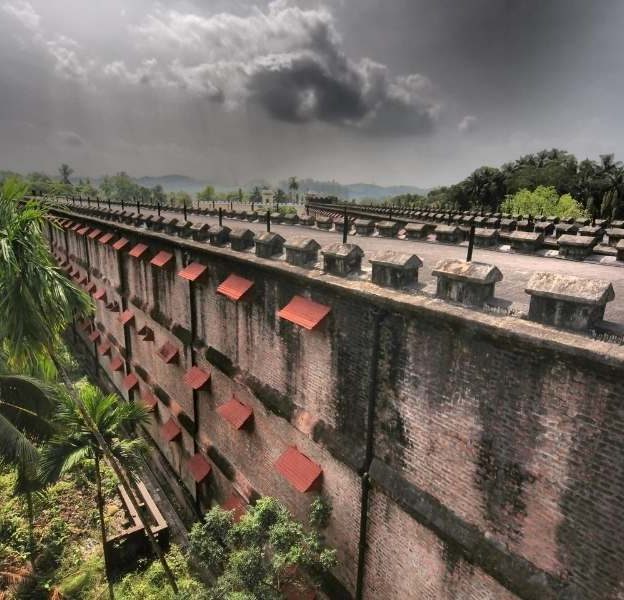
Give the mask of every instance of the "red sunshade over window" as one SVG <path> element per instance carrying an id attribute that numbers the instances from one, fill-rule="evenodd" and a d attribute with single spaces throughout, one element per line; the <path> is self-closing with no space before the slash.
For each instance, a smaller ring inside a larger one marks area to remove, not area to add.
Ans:
<path id="1" fill-rule="evenodd" d="M 199 390 L 205 387 L 210 379 L 211 375 L 210 370 L 206 371 L 196 366 L 192 366 L 186 373 L 183 380 L 186 385 L 194 390 Z"/>
<path id="2" fill-rule="evenodd" d="M 73 231 L 77 231 L 77 230 L 82 228 L 82 224 L 78 223 L 76 223 L 72 228 Z"/>
<path id="3" fill-rule="evenodd" d="M 139 386 L 139 381 L 135 373 L 130 373 L 123 378 L 122 386 L 127 390 L 130 391 Z"/>
<path id="4" fill-rule="evenodd" d="M 187 461 L 187 465 L 190 472 L 195 481 L 199 483 L 207 477 L 211 471 L 211 465 L 205 457 L 199 453 L 197 453 Z"/>
<path id="5" fill-rule="evenodd" d="M 112 233 L 105 233 L 98 241 L 102 244 L 108 244 L 114 236 Z"/>
<path id="6" fill-rule="evenodd" d="M 111 353 L 111 342 L 107 340 L 103 342 L 102 342 L 98 348 L 98 350 L 99 354 L 103 356 Z"/>
<path id="7" fill-rule="evenodd" d="M 117 372 L 122 370 L 124 362 L 120 356 L 115 356 L 117 357 L 113 358 L 110 364 L 111 369 L 113 372 Z"/>
<path id="8" fill-rule="evenodd" d="M 218 414 L 228 421 L 234 428 L 238 430 L 244 427 L 247 422 L 253 417 L 253 410 L 248 406 L 240 402 L 234 395 L 228 402 L 220 406 L 216 409 Z"/>
<path id="9" fill-rule="evenodd" d="M 113 244 L 113 248 L 118 251 L 122 250 L 124 248 L 128 245 L 129 241 L 129 240 L 123 237 L 122 237 Z"/>
<path id="10" fill-rule="evenodd" d="M 306 329 L 311 330 L 318 326 L 321 322 L 330 312 L 331 308 L 301 296 L 294 296 L 288 304 L 278 312 L 278 316 L 303 327 Z"/>
<path id="11" fill-rule="evenodd" d="M 90 229 L 90 227 L 86 226 L 78 230 L 78 235 L 84 236 Z"/>
<path id="12" fill-rule="evenodd" d="M 179 350 L 176 346 L 169 342 L 165 342 L 159 349 L 156 354 L 166 363 L 169 364 L 177 360 L 179 354 Z"/>
<path id="13" fill-rule="evenodd" d="M 288 448 L 279 458 L 275 464 L 277 471 L 298 491 L 304 493 L 319 485 L 322 475 L 322 470 L 320 466 L 312 461 L 293 446 Z"/>
<path id="14" fill-rule="evenodd" d="M 141 394 L 141 400 L 144 405 L 150 410 L 154 410 L 158 403 L 157 397 L 148 389 L 144 389 Z"/>
<path id="15" fill-rule="evenodd" d="M 186 267 L 178 273 L 179 276 L 189 281 L 193 282 L 200 278 L 206 270 L 208 268 L 200 263 L 194 262 Z"/>
<path id="16" fill-rule="evenodd" d="M 168 442 L 170 442 L 174 440 L 181 434 L 181 430 L 177 423 L 171 417 L 161 428 L 161 433 L 164 439 Z"/>
<path id="17" fill-rule="evenodd" d="M 103 288 L 94 293 L 93 297 L 97 300 L 104 300 L 106 296 L 106 290 Z"/>
<path id="18" fill-rule="evenodd" d="M 149 263 L 155 266 L 162 268 L 168 265 L 174 256 L 170 253 L 165 251 L 160 251 Z"/>
<path id="19" fill-rule="evenodd" d="M 102 233 L 100 229 L 95 229 L 87 236 L 91 239 L 95 239 L 96 238 Z"/>
<path id="20" fill-rule="evenodd" d="M 242 517 L 246 511 L 247 507 L 247 504 L 243 498 L 236 493 L 232 493 L 232 495 L 222 504 L 222 508 L 227 511 L 233 511 L 233 518 L 235 522 L 238 522 Z"/>
<path id="21" fill-rule="evenodd" d="M 89 335 L 89 339 L 93 342 L 96 342 L 100 337 L 100 332 L 96 329 Z"/>
<path id="22" fill-rule="evenodd" d="M 141 258 L 147 251 L 148 250 L 148 246 L 144 244 L 140 243 L 138 243 L 130 250 L 129 255 L 135 258 Z"/>
<path id="23" fill-rule="evenodd" d="M 249 291 L 254 284 L 255 283 L 237 275 L 231 274 L 217 287 L 217 292 L 224 295 L 232 300 L 236 301 L 240 299 L 243 295 Z"/>
<path id="24" fill-rule="evenodd" d="M 67 220 L 63 225 L 64 228 L 69 228 L 74 225 L 73 221 Z"/>
<path id="25" fill-rule="evenodd" d="M 121 314 L 118 318 L 120 322 L 124 325 L 131 323 L 134 319 L 134 313 L 129 309 L 128 309 L 121 313 Z"/>

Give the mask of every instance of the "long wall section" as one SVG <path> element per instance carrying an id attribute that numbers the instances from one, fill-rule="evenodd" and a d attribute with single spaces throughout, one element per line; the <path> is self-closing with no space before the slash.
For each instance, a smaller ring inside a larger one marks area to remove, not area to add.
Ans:
<path id="1" fill-rule="evenodd" d="M 510 317 L 502 317 L 330 275 L 241 252 L 58 210 L 63 225 L 50 226 L 51 246 L 61 265 L 97 298 L 95 322 L 78 330 L 123 397 L 155 406 L 148 432 L 195 505 L 204 509 L 215 503 L 241 507 L 260 495 L 276 495 L 302 520 L 314 495 L 326 496 L 334 507 L 326 539 L 339 550 L 334 597 L 441 599 L 607 599 L 624 597 L 624 521 L 620 516 L 624 499 L 624 348 Z"/>

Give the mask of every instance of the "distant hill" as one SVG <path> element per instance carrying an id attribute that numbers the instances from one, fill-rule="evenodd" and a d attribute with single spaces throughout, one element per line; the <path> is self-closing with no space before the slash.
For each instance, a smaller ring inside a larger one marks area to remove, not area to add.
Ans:
<path id="1" fill-rule="evenodd" d="M 409 193 L 414 194 L 426 194 L 427 190 L 425 189 L 413 186 L 382 186 L 364 183 L 342 184 L 335 181 L 323 181 L 311 179 L 303 179 L 299 181 L 299 188 L 300 192 L 312 191 L 327 195 L 333 195 L 345 200 L 359 200 L 363 199 L 376 200 L 381 200 L 397 195 Z M 281 181 L 278 186 L 287 191 L 288 189 L 288 181 Z"/>
<path id="2" fill-rule="evenodd" d="M 161 185 L 165 192 L 185 191 L 191 193 L 196 193 L 204 188 L 208 183 L 187 176 L 171 174 L 173 175 L 168 175 L 151 177 L 147 176 L 134 179 L 138 184 L 148 188 L 152 188 L 157 185 Z"/>

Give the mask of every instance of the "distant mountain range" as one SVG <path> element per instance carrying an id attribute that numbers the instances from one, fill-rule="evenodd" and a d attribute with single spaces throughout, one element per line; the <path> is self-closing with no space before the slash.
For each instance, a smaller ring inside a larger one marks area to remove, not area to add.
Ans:
<path id="1" fill-rule="evenodd" d="M 300 179 L 299 184 L 299 193 L 311 191 L 321 194 L 334 195 L 346 200 L 360 199 L 381 200 L 389 197 L 407 193 L 416 194 L 426 194 L 427 190 L 419 187 L 403 185 L 397 186 L 382 186 L 364 183 L 342 184 L 335 181 L 325 181 L 310 179 Z M 133 178 L 136 183 L 148 188 L 152 188 L 160 184 L 165 192 L 185 191 L 192 194 L 199 192 L 208 184 L 213 185 L 217 191 L 232 191 L 238 188 L 233 186 L 222 186 L 208 181 L 204 181 L 182 175 L 173 174 L 161 176 L 146 176 L 138 178 Z M 288 193 L 288 181 L 281 181 L 276 185 L 263 180 L 254 180 L 242 185 L 243 190 L 248 191 L 256 187 L 270 186 L 279 187 Z M 101 179 L 96 179 L 94 183 L 99 184 Z"/>

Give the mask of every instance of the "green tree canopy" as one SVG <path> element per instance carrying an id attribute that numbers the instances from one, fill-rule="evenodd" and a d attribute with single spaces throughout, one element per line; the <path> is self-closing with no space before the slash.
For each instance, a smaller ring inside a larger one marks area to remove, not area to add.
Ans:
<path id="1" fill-rule="evenodd" d="M 539 214 L 547 216 L 553 215 L 559 217 L 572 217 L 576 218 L 586 216 L 586 212 L 582 205 L 574 200 L 570 194 L 559 195 L 554 187 L 538 186 L 535 190 L 531 191 L 524 189 L 509 197 L 502 203 L 502 210 L 509 213 L 525 215 L 529 214 L 534 216 Z"/>

